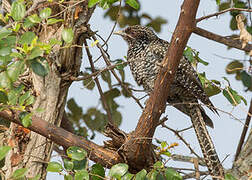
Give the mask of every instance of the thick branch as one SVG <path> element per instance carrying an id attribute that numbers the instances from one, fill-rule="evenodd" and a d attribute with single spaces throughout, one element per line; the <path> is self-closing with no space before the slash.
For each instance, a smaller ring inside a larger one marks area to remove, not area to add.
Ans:
<path id="1" fill-rule="evenodd" d="M 129 142 L 125 145 L 125 149 L 130 149 L 130 152 L 126 152 L 126 156 L 129 160 L 129 162 L 135 162 L 141 165 L 141 163 L 146 165 L 152 163 L 149 157 L 148 161 L 146 161 L 145 157 L 149 156 L 153 157 L 151 146 L 151 141 L 155 131 L 157 125 L 158 125 L 161 114 L 165 111 L 166 103 L 168 97 L 170 88 L 176 72 L 178 65 L 183 53 L 183 51 L 192 32 L 195 26 L 195 18 L 197 10 L 199 4 L 199 0 L 185 0 L 182 6 L 180 15 L 178 23 L 175 30 L 173 34 L 172 40 L 165 57 L 163 61 L 163 67 L 160 71 L 155 82 L 155 88 L 149 99 L 145 108 L 140 118 L 136 128 L 134 132 L 128 140 Z M 138 141 L 142 138 L 146 140 Z M 154 156 L 153 162 L 155 158 Z"/>
<path id="2" fill-rule="evenodd" d="M 117 152 L 103 148 L 103 147 L 89 141 L 81 137 L 75 135 L 65 130 L 47 122 L 35 116 L 32 116 L 32 125 L 27 128 L 51 140 L 57 144 L 62 146 L 64 147 L 77 146 L 82 148 L 87 151 L 89 155 L 88 157 L 92 160 L 106 167 L 110 167 L 113 165 L 123 161 L 122 159 Z M 22 125 L 21 121 L 19 119 L 19 112 L 17 111 L 4 110 L 0 112 L 0 117 L 20 125 Z"/>
<path id="3" fill-rule="evenodd" d="M 198 35 L 214 41 L 224 44 L 230 47 L 236 48 L 244 51 L 249 52 L 252 50 L 252 45 L 248 44 L 243 48 L 242 49 L 242 44 L 239 39 L 235 40 L 234 39 L 221 36 L 208 31 L 200 28 L 199 27 L 195 27 L 195 30 L 194 28 L 193 32 Z"/>
<path id="4" fill-rule="evenodd" d="M 192 32 L 194 28 L 195 24 L 195 18 L 199 2 L 199 0 L 196 1 L 192 0 L 185 0 L 182 6 L 180 15 L 179 20 L 173 35 L 172 40 L 166 55 L 163 61 L 164 66 L 159 73 L 155 82 L 155 88 L 148 101 L 145 109 L 141 116 L 138 124 L 135 130 L 135 133 L 144 137 L 152 137 L 154 133 L 156 125 L 158 124 L 160 116 L 164 111 L 165 109 L 170 87 L 174 78 L 178 65 L 183 53 L 183 51 Z"/>

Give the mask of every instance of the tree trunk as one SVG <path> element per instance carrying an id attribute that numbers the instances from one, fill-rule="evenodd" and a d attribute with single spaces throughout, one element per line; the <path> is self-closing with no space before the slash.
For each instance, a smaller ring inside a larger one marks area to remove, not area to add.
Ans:
<path id="1" fill-rule="evenodd" d="M 49 55 L 45 56 L 49 65 L 49 71 L 46 77 L 39 76 L 33 73 L 29 73 L 30 84 L 36 97 L 36 101 L 33 106 L 32 111 L 37 117 L 41 117 L 46 121 L 57 126 L 60 126 L 64 111 L 68 90 L 71 84 L 68 77 L 78 75 L 81 63 L 82 53 L 82 48 L 78 47 L 71 47 L 63 48 L 58 45 L 55 45 Z M 12 123 L 5 141 L 6 142 L 13 147 L 6 157 L 5 161 L 5 165 L 2 169 L 7 180 L 10 177 L 16 169 L 27 167 L 28 170 L 27 177 L 32 177 L 39 175 L 41 180 L 46 178 L 46 168 L 51 156 L 53 144 L 50 140 L 34 132 L 27 132 L 18 125 Z M 63 13 L 58 4 L 50 6 L 47 1 L 33 2 L 34 4 L 37 3 L 36 9 L 40 10 L 39 7 L 45 7 L 49 6 L 52 9 L 53 15 L 58 14 L 57 18 L 64 19 L 63 23 L 59 23 L 49 26 L 40 26 L 33 30 L 39 38 L 40 41 L 48 43 L 51 38 L 61 40 L 61 33 L 64 28 L 72 28 L 74 34 L 74 38 L 72 44 L 82 46 L 84 40 L 87 36 L 87 24 L 93 12 L 94 8 L 90 9 L 87 6 L 88 0 L 77 4 L 71 8 L 67 8 Z M 36 112 L 37 108 L 43 109 L 40 113 Z M 72 4 L 68 4 L 70 7 Z"/>

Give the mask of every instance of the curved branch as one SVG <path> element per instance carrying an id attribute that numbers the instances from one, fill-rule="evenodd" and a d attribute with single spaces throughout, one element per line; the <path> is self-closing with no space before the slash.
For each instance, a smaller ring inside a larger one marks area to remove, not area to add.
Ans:
<path id="1" fill-rule="evenodd" d="M 231 38 L 224 37 L 213 33 L 198 27 L 194 27 L 196 28 L 193 31 L 194 33 L 198 35 L 214 41 L 227 45 L 227 46 L 242 50 L 248 52 L 250 52 L 252 49 L 252 45 L 248 44 L 243 48 L 242 49 L 242 44 L 239 39 L 235 40 Z"/>
<path id="2" fill-rule="evenodd" d="M 238 8 L 230 8 L 226 9 L 222 11 L 215 13 L 205 16 L 201 17 L 197 19 L 196 20 L 197 23 L 205 19 L 207 19 L 211 17 L 217 16 L 224 13 L 231 11 L 241 11 L 252 12 L 252 9 L 248 9 Z"/>
<path id="3" fill-rule="evenodd" d="M 89 158 L 97 163 L 99 163 L 105 167 L 109 168 L 113 165 L 124 161 L 116 151 L 109 150 L 92 142 L 85 139 L 79 136 L 73 134 L 61 128 L 49 123 L 45 121 L 40 118 L 33 115 L 32 118 L 32 125 L 27 128 L 51 140 L 57 144 L 67 148 L 68 147 L 73 146 L 77 146 L 82 148 L 88 152 L 89 156 L 88 155 Z M 2 110 L 4 111 L 0 111 L 0 117 L 9 121 L 13 122 L 22 126 L 22 124 L 19 118 L 19 111 L 9 110 Z"/>

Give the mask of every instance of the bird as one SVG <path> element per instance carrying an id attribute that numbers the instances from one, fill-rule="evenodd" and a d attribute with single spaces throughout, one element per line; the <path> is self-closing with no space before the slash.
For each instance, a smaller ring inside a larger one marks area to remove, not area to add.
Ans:
<path id="1" fill-rule="evenodd" d="M 170 89 L 167 101 L 177 109 L 190 117 L 199 143 L 210 175 L 215 176 L 223 176 L 224 171 L 217 154 L 214 145 L 206 127 L 206 125 L 213 128 L 214 126 L 212 121 L 198 102 L 200 101 L 213 111 L 218 114 L 218 113 L 204 90 L 197 73 L 191 64 L 185 56 L 181 57 L 175 76 Z M 149 94 L 153 91 L 156 78 L 161 67 L 161 63 L 164 58 L 169 46 L 169 42 L 159 38 L 150 28 L 139 25 L 133 25 L 135 26 L 130 26 L 120 31 L 114 32 L 114 34 L 119 35 L 127 42 L 128 46 L 127 59 L 130 69 L 135 80 L 139 86 L 143 86 L 145 92 Z"/>

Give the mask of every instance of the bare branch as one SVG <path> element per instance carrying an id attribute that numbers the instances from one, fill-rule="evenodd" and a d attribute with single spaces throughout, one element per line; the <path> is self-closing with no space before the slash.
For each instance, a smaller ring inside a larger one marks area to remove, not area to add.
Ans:
<path id="1" fill-rule="evenodd" d="M 238 8 L 229 8 L 227 9 L 226 9 L 222 11 L 215 13 L 205 16 L 204 16 L 200 18 L 196 19 L 196 23 L 197 23 L 205 19 L 207 19 L 211 17 L 218 16 L 221 14 L 231 11 L 241 11 L 252 12 L 252 9 L 248 9 Z"/>
<path id="2" fill-rule="evenodd" d="M 132 94 L 129 90 L 127 86 L 125 86 L 119 77 L 118 77 L 116 73 L 112 68 L 111 71 L 114 76 L 119 83 L 131 96 L 141 108 L 142 110 L 143 108 L 143 107 L 139 100 L 133 95 Z M 97 47 L 98 47 L 102 55 L 104 60 L 107 65 L 107 66 L 111 66 L 111 65 L 110 61 L 101 45 L 98 43 L 97 42 Z M 94 36 L 92 36 L 93 40 L 95 41 L 98 39 Z"/>
<path id="3" fill-rule="evenodd" d="M 195 27 L 195 30 L 194 28 L 193 32 L 198 35 L 214 41 L 224 44 L 230 47 L 236 48 L 244 51 L 249 52 L 252 50 L 252 45 L 248 44 L 243 48 L 242 49 L 242 44 L 239 39 L 235 40 L 234 39 L 221 36 L 208 31 L 200 28 L 199 27 Z"/>
<path id="4" fill-rule="evenodd" d="M 189 150 L 190 148 L 191 153 L 193 153 L 196 157 L 200 159 L 200 156 L 192 149 L 190 145 L 179 133 L 179 132 L 167 126 L 163 123 L 162 126 L 163 127 L 171 131 L 188 147 Z"/>
<path id="5" fill-rule="evenodd" d="M 94 80 L 97 86 L 99 93 L 101 97 L 102 104 L 104 108 L 107 113 L 109 123 L 114 124 L 113 119 L 112 121 L 112 116 L 108 105 L 105 99 L 105 97 L 102 90 L 100 83 L 97 77 Z M 91 67 L 92 73 L 95 73 L 95 69 L 94 64 L 92 58 L 92 56 L 87 45 L 87 43 L 85 39 L 84 44 L 86 48 L 85 48 L 89 61 Z"/>
<path id="6" fill-rule="evenodd" d="M 86 139 L 75 135 L 61 128 L 47 122 L 36 116 L 32 116 L 32 125 L 27 128 L 43 136 L 64 147 L 77 146 L 82 148 L 87 151 L 90 157 L 90 159 L 106 167 L 111 167 L 111 166 L 120 162 L 123 162 L 123 160 L 120 156 L 116 151 L 109 150 L 90 141 L 86 140 Z M 19 118 L 19 113 L 21 112 L 17 111 L 3 110 L 4 111 L 0 111 L 0 117 L 20 125 L 22 126 L 22 124 Z"/>

